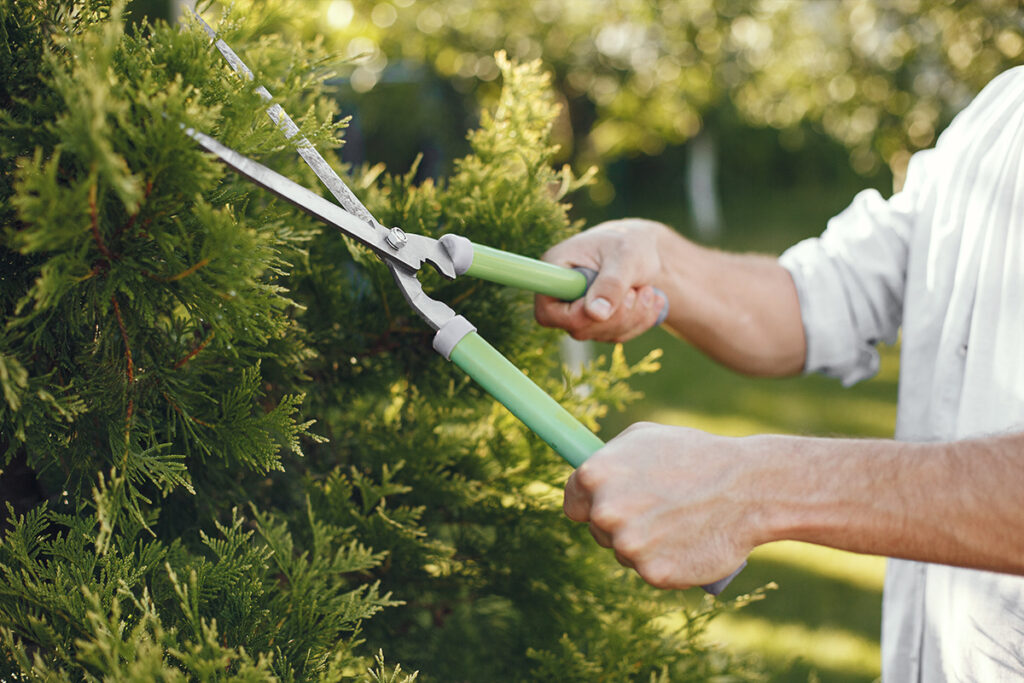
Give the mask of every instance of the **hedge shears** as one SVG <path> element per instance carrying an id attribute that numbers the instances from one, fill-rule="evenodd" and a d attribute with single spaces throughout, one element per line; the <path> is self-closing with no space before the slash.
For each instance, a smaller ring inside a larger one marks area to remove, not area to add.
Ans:
<path id="1" fill-rule="evenodd" d="M 236 172 L 368 248 L 386 264 L 407 303 L 435 332 L 432 348 L 460 368 L 575 468 L 602 447 L 605 443 L 478 334 L 474 325 L 447 305 L 426 295 L 416 275 L 427 263 L 449 280 L 466 275 L 572 302 L 584 295 L 597 272 L 585 268 L 570 269 L 479 244 L 459 235 L 447 234 L 438 239 L 405 232 L 399 227 L 386 228 L 376 220 L 305 137 L 279 104 L 273 103 L 266 112 L 340 204 L 336 204 L 194 129 L 186 128 L 186 134 Z M 254 82 L 253 72 L 198 14 L 194 15 L 225 59 L 238 74 Z M 707 592 L 718 595 L 736 574 L 703 587 Z M 267 103 L 273 98 L 266 88 L 258 85 L 256 91 Z M 667 305 L 658 321 L 659 325 L 667 313 Z"/>

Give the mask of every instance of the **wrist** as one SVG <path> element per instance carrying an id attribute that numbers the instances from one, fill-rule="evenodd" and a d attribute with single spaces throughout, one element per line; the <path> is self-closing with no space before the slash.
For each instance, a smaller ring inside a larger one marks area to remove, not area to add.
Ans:
<path id="1" fill-rule="evenodd" d="M 829 546 L 857 552 L 880 553 L 877 537 L 897 532 L 894 527 L 905 521 L 905 502 L 900 495 L 893 496 L 891 492 L 902 490 L 907 468 L 928 445 L 885 440 L 774 436 L 761 436 L 765 457 L 773 461 L 761 478 L 764 497 L 759 529 L 764 542 L 791 540 Z"/>
<path id="2" fill-rule="evenodd" d="M 803 489 L 804 478 L 802 471 L 807 469 L 806 458 L 810 439 L 780 435 L 760 434 L 744 437 L 740 440 L 748 457 L 740 466 L 744 468 L 744 487 L 747 491 L 745 517 L 752 547 L 782 540 L 794 540 L 814 515 L 808 506 L 808 492 Z"/>
<path id="3" fill-rule="evenodd" d="M 678 286 L 677 280 L 680 275 L 679 264 L 688 264 L 695 261 L 699 247 L 685 238 L 673 228 L 663 223 L 645 219 L 633 219 L 637 232 L 635 239 L 643 240 L 650 248 L 651 257 L 650 284 L 668 294 L 672 290 Z"/>
<path id="4" fill-rule="evenodd" d="M 867 512 L 872 492 L 866 480 L 875 480 L 874 476 L 865 477 L 865 473 L 879 472 L 878 454 L 868 455 L 874 449 L 875 441 L 781 435 L 760 435 L 750 437 L 755 461 L 750 471 L 751 485 L 757 493 L 752 499 L 750 526 L 758 544 L 787 540 L 833 545 L 838 536 L 848 533 Z"/>

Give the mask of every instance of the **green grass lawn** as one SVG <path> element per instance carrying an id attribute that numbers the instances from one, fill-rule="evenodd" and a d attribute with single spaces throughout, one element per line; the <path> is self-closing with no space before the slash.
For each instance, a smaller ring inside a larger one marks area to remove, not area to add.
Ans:
<path id="1" fill-rule="evenodd" d="M 728 587 L 725 597 L 747 592 L 773 582 L 778 585 L 766 598 L 712 621 L 709 636 L 730 650 L 754 654 L 764 660 L 780 682 L 815 680 L 864 683 L 878 679 L 880 612 L 885 559 L 785 541 L 756 549 L 743 573 Z M 653 348 L 664 349 L 661 371 L 634 379 L 631 384 L 646 397 L 604 420 L 601 433 L 606 440 L 633 422 L 644 420 L 699 428 L 713 433 L 738 436 L 759 433 L 783 433 L 828 436 L 891 437 L 895 420 L 898 350 L 882 347 L 882 368 L 876 377 L 846 390 L 835 380 L 814 376 L 779 380 L 746 378 L 727 371 L 663 330 L 655 330 L 626 345 L 627 359 L 636 361 Z M 844 207 L 852 196 L 850 187 L 823 194 L 819 189 L 808 188 L 726 204 L 727 231 L 721 245 L 729 249 L 778 253 L 800 238 L 820 232 L 828 218 Z M 685 228 L 685 219 L 676 208 L 663 206 L 636 215 L 649 216 Z M 684 600 L 701 600 L 699 591 L 687 591 Z M 666 602 L 679 601 L 679 594 L 665 594 Z M 598 344 L 595 353 L 609 353 L 610 347 Z"/>

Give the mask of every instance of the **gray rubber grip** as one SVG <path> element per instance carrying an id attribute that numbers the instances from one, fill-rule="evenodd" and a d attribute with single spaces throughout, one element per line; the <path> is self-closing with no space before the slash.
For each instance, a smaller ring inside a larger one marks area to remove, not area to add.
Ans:
<path id="1" fill-rule="evenodd" d="M 740 572 L 747 566 L 747 562 L 745 560 L 741 565 L 741 566 L 728 576 L 712 583 L 701 586 L 707 593 L 718 596 Z"/>

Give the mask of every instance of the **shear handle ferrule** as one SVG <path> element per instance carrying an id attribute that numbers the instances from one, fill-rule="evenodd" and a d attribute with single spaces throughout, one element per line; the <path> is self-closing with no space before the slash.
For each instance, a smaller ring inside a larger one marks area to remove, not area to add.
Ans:
<path id="1" fill-rule="evenodd" d="M 478 330 L 464 317 L 460 315 L 453 318 L 439 328 L 433 339 L 433 348 L 447 360 L 451 361 L 451 354 L 456 345 L 467 335 Z"/>

